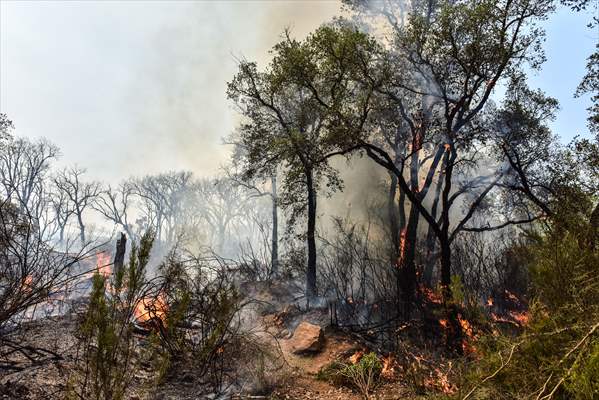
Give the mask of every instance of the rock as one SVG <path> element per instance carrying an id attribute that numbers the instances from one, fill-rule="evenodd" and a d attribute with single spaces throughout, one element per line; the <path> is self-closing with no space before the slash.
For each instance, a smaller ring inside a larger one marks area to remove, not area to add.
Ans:
<path id="1" fill-rule="evenodd" d="M 290 340 L 291 350 L 294 354 L 316 353 L 321 350 L 324 344 L 324 332 L 320 326 L 311 324 L 304 321 L 299 324 Z"/>

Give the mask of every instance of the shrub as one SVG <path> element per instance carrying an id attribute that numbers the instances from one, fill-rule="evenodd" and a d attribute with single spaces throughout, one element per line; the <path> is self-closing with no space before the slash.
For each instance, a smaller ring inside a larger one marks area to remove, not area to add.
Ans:
<path id="1" fill-rule="evenodd" d="M 328 380 L 336 384 L 343 384 L 354 388 L 366 399 L 370 399 L 370 394 L 379 381 L 380 376 L 382 369 L 382 363 L 374 352 L 370 352 L 362 357 L 357 363 L 343 363 L 336 360 L 320 369 L 317 375 L 317 379 Z"/>
<path id="2" fill-rule="evenodd" d="M 596 281 L 599 274 L 599 249 L 591 244 L 595 229 L 587 214 L 579 212 L 575 214 L 564 213 L 552 221 L 547 230 L 535 237 L 535 242 L 527 248 L 533 287 L 532 294 L 534 299 L 529 312 L 529 322 L 523 334 L 518 337 L 502 336 L 498 338 L 488 338 L 486 347 L 480 346 L 485 353 L 481 362 L 472 369 L 468 378 L 471 384 L 466 397 L 482 399 L 520 399 L 525 398 L 590 400 L 599 397 L 599 286 Z"/>
<path id="3" fill-rule="evenodd" d="M 153 233 L 147 233 L 142 237 L 139 247 L 133 246 L 128 266 L 119 270 L 109 279 L 96 272 L 93 277 L 93 285 L 88 307 L 79 325 L 77 335 L 80 358 L 77 362 L 76 370 L 69 380 L 67 398 L 103 400 L 119 400 L 125 398 L 135 368 L 133 327 L 132 323 L 135 310 L 146 289 L 145 272 L 153 242 Z"/>

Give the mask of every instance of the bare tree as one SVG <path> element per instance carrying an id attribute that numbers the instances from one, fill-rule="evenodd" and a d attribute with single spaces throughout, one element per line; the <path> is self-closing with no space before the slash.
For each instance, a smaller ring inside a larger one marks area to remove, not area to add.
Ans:
<path id="1" fill-rule="evenodd" d="M 54 215 L 54 223 L 58 232 L 59 238 L 59 243 L 63 245 L 66 227 L 71 217 L 74 213 L 74 209 L 72 208 L 66 192 L 55 186 L 50 193 L 49 201 Z"/>
<path id="2" fill-rule="evenodd" d="M 55 184 L 59 191 L 63 192 L 68 206 L 72 209 L 72 213 L 76 216 L 79 229 L 80 240 L 82 245 L 86 244 L 85 227 L 83 219 L 84 211 L 95 202 L 100 192 L 101 187 L 98 182 L 86 182 L 81 179 L 86 170 L 81 168 L 74 167 L 60 172 L 54 180 Z"/>
<path id="3" fill-rule="evenodd" d="M 223 178 L 213 178 L 211 179 L 202 179 L 197 182 L 197 186 L 201 207 L 201 215 L 210 227 L 216 239 L 214 243 L 215 247 L 218 252 L 223 252 L 225 249 L 225 241 L 228 235 L 231 225 L 243 218 L 246 214 L 249 203 L 250 197 L 245 187 L 237 185 L 233 185 L 230 180 Z"/>
<path id="4" fill-rule="evenodd" d="M 101 214 L 105 219 L 122 228 L 126 233 L 129 238 L 135 240 L 137 236 L 133 229 L 133 227 L 129 221 L 129 214 L 130 210 L 133 205 L 134 188 L 128 182 L 124 182 L 114 189 L 109 185 L 101 191 L 95 201 L 91 206 L 95 210 Z"/>
<path id="5" fill-rule="evenodd" d="M 46 140 L 42 139 L 34 141 L 24 138 L 16 138 L 8 142 L 0 155 L 0 187 L 4 198 L 17 205 L 20 213 L 29 215 L 39 224 L 38 229 L 46 230 L 51 227 L 52 215 L 48 213 L 48 183 L 47 178 L 51 164 L 60 155 L 57 147 Z"/>
<path id="6" fill-rule="evenodd" d="M 132 189 L 131 193 L 139 197 L 141 206 L 140 210 L 144 217 L 147 225 L 155 231 L 157 242 L 165 241 L 172 244 L 179 233 L 197 222 L 197 215 L 193 212 L 194 198 L 194 189 L 192 172 L 169 172 L 156 175 L 149 175 L 139 179 L 130 180 L 130 184 Z"/>

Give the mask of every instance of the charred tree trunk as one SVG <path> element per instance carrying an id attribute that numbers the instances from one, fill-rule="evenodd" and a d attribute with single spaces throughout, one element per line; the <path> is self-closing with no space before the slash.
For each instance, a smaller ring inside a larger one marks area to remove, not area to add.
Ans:
<path id="1" fill-rule="evenodd" d="M 398 212 L 398 205 L 396 204 L 397 192 L 397 178 L 394 174 L 390 174 L 390 183 L 388 195 L 387 207 L 388 209 L 389 227 L 393 248 L 393 257 L 397 259 L 399 257 L 400 241 L 400 224 Z"/>
<path id="2" fill-rule="evenodd" d="M 120 273 L 124 265 L 124 261 L 126 249 L 126 243 L 127 239 L 124 233 L 120 233 L 120 237 L 117 241 L 116 246 L 116 251 L 114 259 L 114 272 L 115 276 L 119 276 Z"/>
<path id="3" fill-rule="evenodd" d="M 435 233 L 432 227 L 429 224 L 426 240 L 426 248 L 427 254 L 425 267 L 423 275 L 423 282 L 428 287 L 433 287 L 433 275 L 436 258 L 436 240 Z M 441 174 L 435 188 L 434 198 L 431 210 L 432 217 L 436 219 L 438 206 L 442 188 L 443 186 L 443 180 Z M 442 172 L 444 168 L 444 163 L 441 168 Z"/>
<path id="4" fill-rule="evenodd" d="M 412 205 L 410 208 L 410 212 L 404 237 L 400 241 L 400 259 L 402 296 L 404 318 L 409 320 L 416 287 L 416 268 L 415 261 L 417 241 L 417 233 L 420 215 L 416 206 Z M 415 193 L 419 194 L 419 174 L 420 160 L 418 152 L 422 144 L 422 137 L 423 133 L 420 127 L 413 132 L 412 147 L 412 153 L 410 163 L 410 189 Z"/>
<path id="5" fill-rule="evenodd" d="M 311 168 L 306 168 L 307 198 L 307 206 L 308 210 L 307 221 L 307 241 L 308 255 L 306 277 L 306 292 L 308 300 L 316 296 L 317 292 L 316 283 L 316 247 L 315 236 L 316 216 L 317 198 L 313 178 L 313 172 Z"/>
<path id="6" fill-rule="evenodd" d="M 444 178 L 444 185 L 442 193 L 441 227 L 440 232 L 437 236 L 440 248 L 441 282 L 443 300 L 446 310 L 449 327 L 446 345 L 448 350 L 459 354 L 463 354 L 462 343 L 462 330 L 458 318 L 458 310 L 457 306 L 453 301 L 451 287 L 451 272 L 452 268 L 451 251 L 451 242 L 449 233 L 450 223 L 450 219 L 449 210 L 451 205 L 449 199 L 452 186 L 452 175 L 454 163 L 457 155 L 451 143 L 447 153 Z"/>
<path id="7" fill-rule="evenodd" d="M 279 272 L 278 247 L 278 209 L 277 186 L 277 182 L 276 175 L 271 176 L 271 182 L 272 190 L 271 194 L 272 200 L 272 227 L 271 260 L 271 273 L 274 277 L 278 276 Z"/>

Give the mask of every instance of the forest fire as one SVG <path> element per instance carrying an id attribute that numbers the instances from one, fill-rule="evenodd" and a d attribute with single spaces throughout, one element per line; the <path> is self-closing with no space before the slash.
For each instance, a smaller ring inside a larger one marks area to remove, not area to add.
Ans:
<path id="1" fill-rule="evenodd" d="M 407 227 L 401 230 L 400 235 L 399 252 L 398 267 L 402 267 L 404 262 L 405 256 L 406 247 L 407 233 Z"/>
<path id="2" fill-rule="evenodd" d="M 353 364 L 357 364 L 363 356 L 366 353 L 362 350 L 357 350 L 353 355 L 349 357 L 349 361 Z"/>
<path id="3" fill-rule="evenodd" d="M 390 379 L 394 377 L 395 371 L 395 360 L 393 356 L 394 355 L 390 353 L 388 356 L 382 358 L 383 368 L 382 366 L 381 375 L 385 378 Z"/>
<path id="4" fill-rule="evenodd" d="M 101 251 L 96 253 L 96 268 L 99 274 L 100 274 L 106 278 L 110 277 L 112 273 L 112 269 L 111 256 L 109 252 L 105 251 Z"/>
<path id="5" fill-rule="evenodd" d="M 134 314 L 136 321 L 142 324 L 152 321 L 159 321 L 163 324 L 166 322 L 168 307 L 164 293 L 162 292 L 155 297 L 144 297 L 137 303 L 134 312 Z"/>
<path id="6" fill-rule="evenodd" d="M 425 386 L 428 387 L 434 388 L 442 392 L 442 393 L 450 395 L 455 393 L 457 389 L 450 381 L 448 373 L 444 372 L 439 368 L 436 367 L 432 369 L 429 375 L 424 382 Z M 451 365 L 450 363 L 449 369 L 451 369 Z"/>
<path id="7" fill-rule="evenodd" d="M 420 293 L 423 298 L 430 303 L 435 304 L 442 304 L 443 300 L 441 294 L 437 292 L 430 288 L 421 285 L 419 288 Z"/>

